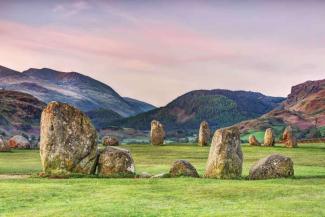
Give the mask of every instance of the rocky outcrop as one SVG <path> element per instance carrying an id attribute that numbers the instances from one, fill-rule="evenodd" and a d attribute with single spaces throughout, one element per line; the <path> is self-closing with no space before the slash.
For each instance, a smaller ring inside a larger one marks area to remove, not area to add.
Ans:
<path id="1" fill-rule="evenodd" d="M 250 135 L 248 139 L 249 144 L 252 146 L 261 146 L 261 144 L 256 138 L 254 135 Z"/>
<path id="2" fill-rule="evenodd" d="M 199 175 L 197 172 L 197 171 L 193 165 L 189 162 L 185 160 L 178 160 L 174 162 L 169 172 L 171 177 L 186 176 L 195 177 L 199 177 Z"/>
<path id="3" fill-rule="evenodd" d="M 199 132 L 198 141 L 198 145 L 200 146 L 204 146 L 208 145 L 210 138 L 211 134 L 208 123 L 206 121 L 202 121 L 204 122 L 201 122 Z"/>
<path id="4" fill-rule="evenodd" d="M 251 167 L 249 173 L 249 178 L 254 180 L 261 179 L 283 178 L 290 177 L 294 175 L 293 161 L 288 157 L 283 156 L 278 154 L 274 154 L 269 156 L 268 156 L 260 160 Z"/>
<path id="5" fill-rule="evenodd" d="M 236 178 L 240 177 L 242 172 L 243 156 L 241 148 L 240 136 L 239 129 L 235 127 L 231 127 L 229 128 L 225 128 L 217 130 L 214 134 L 211 145 L 207 164 L 205 173 L 205 177 L 211 178 L 230 179 Z"/>
<path id="6" fill-rule="evenodd" d="M 295 136 L 294 135 L 293 130 L 291 126 L 290 126 L 286 127 L 286 128 L 283 133 L 283 141 L 286 147 L 290 148 L 294 148 L 298 147 L 297 142 L 297 140 Z"/>
<path id="7" fill-rule="evenodd" d="M 116 137 L 110 136 L 105 136 L 104 138 L 103 136 L 102 143 L 104 146 L 117 146 L 119 145 L 119 141 Z"/>
<path id="8" fill-rule="evenodd" d="M 150 134 L 151 140 L 151 144 L 156 145 L 162 145 L 164 142 L 165 132 L 163 126 L 159 121 L 153 120 L 151 123 L 151 130 Z"/>
<path id="9" fill-rule="evenodd" d="M 16 135 L 12 137 L 8 140 L 8 146 L 13 149 L 30 149 L 31 147 L 31 145 L 29 141 L 24 137 L 20 135 Z"/>
<path id="10" fill-rule="evenodd" d="M 127 177 L 134 176 L 135 172 L 135 167 L 133 159 L 130 152 L 128 150 L 119 148 L 117 147 L 107 146 L 104 150 L 100 151 L 99 155 L 98 164 L 98 175 L 102 176 L 111 177 Z"/>
<path id="11" fill-rule="evenodd" d="M 89 174 L 94 173 L 97 148 L 96 138 L 97 140 L 97 133 L 90 120 L 86 115 L 77 109 L 67 104 L 56 102 L 50 102 L 43 111 L 41 117 L 40 153 L 43 170 L 46 174 L 55 175 L 64 175 L 72 173 L 76 173 Z"/>
<path id="12" fill-rule="evenodd" d="M 2 138 L 0 138 L 0 152 L 7 152 L 11 151 L 11 148 L 6 144 Z"/>
<path id="13" fill-rule="evenodd" d="M 263 146 L 267 146 L 269 147 L 274 146 L 275 142 L 274 134 L 272 128 L 267 128 L 269 129 L 266 129 L 264 137 L 264 142 Z"/>

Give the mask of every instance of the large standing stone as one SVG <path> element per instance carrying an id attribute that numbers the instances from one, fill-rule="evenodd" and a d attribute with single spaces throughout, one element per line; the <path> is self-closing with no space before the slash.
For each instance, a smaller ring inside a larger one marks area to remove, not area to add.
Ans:
<path id="1" fill-rule="evenodd" d="M 0 152 L 7 152 L 11 150 L 11 148 L 6 144 L 2 138 L 0 138 Z"/>
<path id="2" fill-rule="evenodd" d="M 119 141 L 116 137 L 110 136 L 105 136 L 104 138 L 103 136 L 102 142 L 104 146 L 117 146 L 119 145 Z"/>
<path id="3" fill-rule="evenodd" d="M 195 168 L 191 163 L 185 160 L 178 160 L 174 162 L 171 168 L 169 174 L 170 172 L 171 177 L 186 176 L 195 177 L 199 177 L 199 176 L 196 169 Z"/>
<path id="4" fill-rule="evenodd" d="M 240 135 L 239 129 L 236 127 L 232 127 L 228 128 L 218 129 L 214 134 L 211 145 L 207 164 L 205 173 L 205 177 L 213 178 L 228 179 L 236 178 L 240 177 L 242 172 L 243 156 L 241 148 Z"/>
<path id="5" fill-rule="evenodd" d="M 264 137 L 264 142 L 263 146 L 274 146 L 275 141 L 274 134 L 272 128 L 267 128 L 269 129 L 266 129 Z"/>
<path id="6" fill-rule="evenodd" d="M 164 142 L 165 132 L 163 126 L 159 121 L 153 120 L 151 123 L 151 134 L 150 132 L 151 140 L 151 144 L 156 145 L 162 145 Z"/>
<path id="7" fill-rule="evenodd" d="M 116 147 L 108 146 L 105 149 L 100 152 L 98 162 L 98 174 L 101 176 L 115 177 L 124 176 L 133 176 L 135 173 L 135 167 L 133 159 L 130 152 L 128 150 Z"/>
<path id="8" fill-rule="evenodd" d="M 250 145 L 255 146 L 261 146 L 261 144 L 256 138 L 254 135 L 250 135 L 248 139 Z"/>
<path id="9" fill-rule="evenodd" d="M 199 132 L 198 141 L 198 145 L 201 146 L 206 146 L 209 142 L 211 134 L 208 123 L 206 121 L 202 121 L 204 122 L 201 122 Z"/>
<path id="10" fill-rule="evenodd" d="M 264 179 L 281 178 L 290 177 L 294 175 L 293 161 L 288 157 L 283 156 L 278 154 L 274 154 L 261 159 L 250 168 L 249 174 L 249 178 L 254 180 L 259 179 Z"/>
<path id="11" fill-rule="evenodd" d="M 12 137 L 8 140 L 8 146 L 13 149 L 30 149 L 31 147 L 31 145 L 29 141 L 24 137 L 20 135 L 16 135 Z"/>
<path id="12" fill-rule="evenodd" d="M 50 102 L 43 111 L 41 117 L 40 153 L 43 170 L 46 174 L 59 175 L 65 175 L 71 173 L 78 173 L 89 174 L 94 173 L 97 148 L 96 138 L 97 140 L 97 133 L 90 120 L 86 115 L 77 109 L 67 104 L 56 102 Z"/>
<path id="13" fill-rule="evenodd" d="M 283 136 L 283 140 L 285 144 L 286 147 L 291 148 L 295 148 L 299 145 L 297 145 L 297 141 L 293 133 L 293 131 L 291 127 L 292 126 L 288 126 L 284 131 Z"/>

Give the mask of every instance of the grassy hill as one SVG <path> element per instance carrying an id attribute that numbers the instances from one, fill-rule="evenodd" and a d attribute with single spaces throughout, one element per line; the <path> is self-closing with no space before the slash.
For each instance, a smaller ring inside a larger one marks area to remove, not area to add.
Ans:
<path id="1" fill-rule="evenodd" d="M 0 90 L 0 132 L 4 137 L 9 137 L 15 134 L 27 133 L 31 135 L 39 136 L 39 127 L 40 117 L 42 110 L 45 106 L 45 104 L 29 94 L 13 91 Z"/>
<path id="2" fill-rule="evenodd" d="M 166 129 L 172 130 L 175 129 L 197 129 L 201 121 L 204 120 L 208 121 L 211 127 L 217 128 L 231 125 L 238 122 L 256 117 L 266 113 L 276 107 L 280 102 L 284 100 L 283 98 L 265 96 L 259 93 L 244 91 L 216 90 L 199 90 L 195 91 L 192 91 L 179 97 L 164 107 L 152 110 L 138 115 L 113 122 L 113 125 L 138 129 L 147 130 L 150 128 L 150 123 L 154 118 L 160 121 L 165 125 Z"/>

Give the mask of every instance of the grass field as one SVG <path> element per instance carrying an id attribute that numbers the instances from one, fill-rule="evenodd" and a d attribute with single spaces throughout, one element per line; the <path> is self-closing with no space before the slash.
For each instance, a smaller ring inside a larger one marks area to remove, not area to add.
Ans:
<path id="1" fill-rule="evenodd" d="M 224 180 L 185 178 L 155 179 L 116 179 L 82 178 L 59 179 L 31 178 L 23 177 L 12 179 L 20 176 L 3 176 L 9 174 L 35 174 L 41 170 L 38 151 L 15 151 L 11 153 L 0 153 L 0 216 L 156 216 L 325 216 L 325 144 L 303 144 L 297 149 L 287 149 L 280 146 L 272 148 L 243 146 L 244 158 L 243 180 Z M 168 172 L 170 165 L 177 159 L 187 159 L 197 168 L 199 173 L 203 174 L 209 148 L 192 145 L 172 145 L 157 147 L 146 145 L 125 145 L 121 147 L 129 149 L 133 155 L 138 173 L 145 171 L 154 174 Z M 257 160 L 271 153 L 279 153 L 293 158 L 296 178 L 258 181 L 251 181 L 244 179 L 248 174 L 249 167 Z"/>

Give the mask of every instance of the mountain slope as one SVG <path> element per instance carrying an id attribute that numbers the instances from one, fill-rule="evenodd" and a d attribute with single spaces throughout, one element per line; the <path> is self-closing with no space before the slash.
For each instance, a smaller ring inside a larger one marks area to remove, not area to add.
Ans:
<path id="1" fill-rule="evenodd" d="M 0 87 L 9 90 L 15 90 L 28 93 L 47 103 L 51 101 L 59 101 L 71 104 L 86 112 L 102 109 L 105 109 L 113 111 L 124 117 L 126 117 L 137 114 L 152 108 L 152 106 L 143 106 L 143 102 L 135 100 L 127 100 L 122 97 L 110 87 L 103 83 L 84 75 L 74 72 L 62 72 L 46 68 L 40 69 L 32 68 L 21 73 L 4 67 L 0 67 Z"/>
<path id="2" fill-rule="evenodd" d="M 280 102 L 284 100 L 283 98 L 265 96 L 259 93 L 244 91 L 233 91 L 216 89 L 218 90 L 202 90 L 192 91 L 179 97 L 164 107 L 160 108 L 128 118 L 116 121 L 112 123 L 118 126 L 129 127 L 137 129 L 148 130 L 150 126 L 150 122 L 154 119 L 161 121 L 167 129 L 196 129 L 202 120 L 205 120 L 209 122 L 210 126 L 214 128 L 228 126 L 241 121 L 257 117 L 275 108 Z"/>
<path id="3" fill-rule="evenodd" d="M 155 109 L 156 107 L 152 105 L 145 102 L 134 99 L 128 97 L 124 97 L 124 101 L 125 100 L 130 104 L 133 106 L 137 107 L 137 108 L 143 112 L 149 111 Z"/>
<path id="4" fill-rule="evenodd" d="M 238 125 L 243 133 L 255 132 L 262 131 L 269 127 L 273 127 L 280 134 L 286 125 L 292 125 L 300 138 L 309 138 L 320 136 L 322 136 L 322 132 L 318 131 L 325 126 L 325 78 L 324 80 L 312 81 L 308 81 L 292 87 L 291 92 L 288 96 L 287 100 L 284 101 L 280 107 L 258 118 L 240 123 Z"/>
<path id="5" fill-rule="evenodd" d="M 0 131 L 3 136 L 10 136 L 16 133 L 26 133 L 34 135 L 39 135 L 39 128 L 40 118 L 42 110 L 45 106 L 45 104 L 29 94 L 13 91 L 0 90 Z"/>

